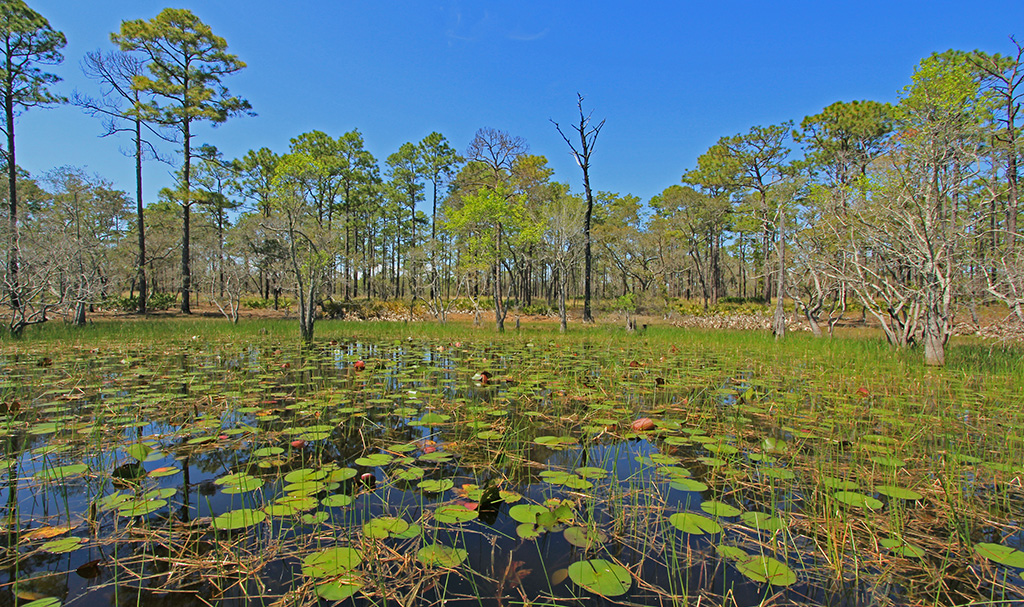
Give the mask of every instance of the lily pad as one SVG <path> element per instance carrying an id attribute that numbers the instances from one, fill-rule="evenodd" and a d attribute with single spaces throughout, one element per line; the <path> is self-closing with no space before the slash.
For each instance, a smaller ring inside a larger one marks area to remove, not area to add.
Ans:
<path id="1" fill-rule="evenodd" d="M 536 524 L 538 516 L 542 514 L 549 512 L 548 508 L 541 505 L 525 504 L 517 504 L 509 509 L 508 515 L 514 520 L 520 523 L 525 523 Z"/>
<path id="2" fill-rule="evenodd" d="M 600 559 L 593 559 L 572 563 L 568 568 L 568 574 L 574 583 L 596 594 L 610 597 L 619 596 L 626 593 L 631 586 L 631 574 L 623 567 L 617 564 Z"/>
<path id="3" fill-rule="evenodd" d="M 927 553 L 920 547 L 905 543 L 903 540 L 895 538 L 884 538 L 879 541 L 880 545 L 890 550 L 898 556 L 917 559 L 923 558 Z"/>
<path id="4" fill-rule="evenodd" d="M 723 529 L 719 523 L 707 517 L 691 512 L 674 513 L 669 518 L 669 522 L 675 527 L 685 533 L 696 535 L 720 533 Z"/>
<path id="5" fill-rule="evenodd" d="M 343 579 L 317 585 L 315 589 L 316 594 L 321 598 L 325 600 L 335 602 L 342 601 L 354 595 L 364 585 L 360 582 L 353 579 L 347 580 Z"/>
<path id="6" fill-rule="evenodd" d="M 524 523 L 517 525 L 516 530 L 517 536 L 525 540 L 531 540 L 536 539 L 542 535 L 545 531 L 543 528 L 533 523 Z"/>
<path id="7" fill-rule="evenodd" d="M 432 493 L 439 493 L 450 490 L 454 487 L 454 482 L 450 479 L 434 480 L 432 479 L 419 482 L 417 486 L 420 489 L 425 492 Z"/>
<path id="8" fill-rule="evenodd" d="M 342 507 L 350 505 L 354 500 L 351 496 L 344 494 L 334 494 L 324 498 L 319 502 L 326 507 Z"/>
<path id="9" fill-rule="evenodd" d="M 344 573 L 359 565 L 362 561 L 362 554 L 354 548 L 343 546 L 336 546 L 310 554 L 302 560 L 302 573 L 307 576 L 317 578 L 337 576 Z"/>
<path id="10" fill-rule="evenodd" d="M 773 516 L 768 513 L 753 511 L 748 511 L 741 514 L 741 520 L 751 527 L 760 531 L 777 531 L 785 528 L 785 523 L 781 518 Z"/>
<path id="11" fill-rule="evenodd" d="M 822 476 L 820 480 L 825 487 L 832 490 L 847 491 L 852 491 L 858 489 L 859 487 L 857 483 L 847 480 L 829 476 Z"/>
<path id="12" fill-rule="evenodd" d="M 265 520 L 267 515 L 263 511 L 252 509 L 239 509 L 227 512 L 216 517 L 212 521 L 212 526 L 217 529 L 224 530 L 233 530 L 248 527 L 259 523 Z"/>
<path id="13" fill-rule="evenodd" d="M 728 504 L 717 501 L 707 501 L 701 504 L 701 509 L 710 515 L 716 517 L 734 517 L 740 515 L 740 510 Z"/>
<path id="14" fill-rule="evenodd" d="M 1024 568 L 1024 552 L 1004 545 L 993 543 L 979 543 L 974 546 L 975 552 L 984 557 L 997 563 L 1008 566 L 1018 568 Z"/>
<path id="15" fill-rule="evenodd" d="M 448 524 L 457 524 L 469 521 L 478 518 L 479 514 L 476 510 L 470 510 L 460 505 L 446 505 L 438 508 L 434 513 L 434 517 L 438 522 Z"/>
<path id="16" fill-rule="evenodd" d="M 427 566 L 436 566 L 452 568 L 456 567 L 464 561 L 468 555 L 467 551 L 463 549 L 459 549 L 435 543 L 423 547 L 417 553 L 417 557 L 420 562 Z"/>
<path id="17" fill-rule="evenodd" d="M 84 542 L 84 538 L 74 536 L 48 541 L 39 548 L 44 551 L 58 554 L 70 552 L 78 548 L 80 544 Z"/>
<path id="18" fill-rule="evenodd" d="M 578 445 L 578 442 L 573 437 L 567 436 L 539 436 L 533 441 L 536 443 L 545 446 L 554 450 L 559 450 Z"/>
<path id="19" fill-rule="evenodd" d="M 133 517 L 146 515 L 156 511 L 167 505 L 167 501 L 163 499 L 155 499 L 151 500 L 143 500 L 126 502 L 119 507 L 118 514 L 122 516 Z"/>
<path id="20" fill-rule="evenodd" d="M 795 572 L 785 564 L 773 558 L 765 556 L 755 556 L 737 563 L 737 568 L 743 575 L 756 582 L 766 582 L 772 585 L 782 587 L 794 584 L 797 580 Z"/>
<path id="21" fill-rule="evenodd" d="M 707 485 L 697 480 L 686 478 L 676 478 L 668 485 L 673 489 L 691 492 L 702 492 L 708 489 Z"/>
<path id="22" fill-rule="evenodd" d="M 44 480 L 62 480 L 66 478 L 82 474 L 88 471 L 89 467 L 85 464 L 72 464 L 70 465 L 46 468 L 36 474 L 36 478 Z"/>
<path id="23" fill-rule="evenodd" d="M 363 532 L 366 537 L 378 539 L 383 539 L 396 536 L 403 533 L 409 529 L 409 522 L 396 517 L 378 517 L 366 522 L 363 526 Z"/>
<path id="24" fill-rule="evenodd" d="M 61 599 L 56 597 L 45 597 L 39 599 L 33 600 L 29 602 L 21 604 L 21 607 L 59 607 L 62 603 Z"/>
<path id="25" fill-rule="evenodd" d="M 572 545 L 580 548 L 587 549 L 603 544 L 607 539 L 607 535 L 601 530 L 591 527 L 582 527 L 574 526 L 566 529 L 563 533 L 566 540 Z"/>
<path id="26" fill-rule="evenodd" d="M 832 495 L 836 500 L 846 505 L 853 507 L 861 507 L 874 510 L 883 507 L 882 502 L 872 497 L 859 493 L 848 491 L 841 491 Z"/>

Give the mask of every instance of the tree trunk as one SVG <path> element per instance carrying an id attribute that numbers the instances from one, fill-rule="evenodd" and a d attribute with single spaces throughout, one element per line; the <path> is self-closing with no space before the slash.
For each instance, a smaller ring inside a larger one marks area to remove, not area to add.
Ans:
<path id="1" fill-rule="evenodd" d="M 558 278 L 558 303 L 560 322 L 560 333 L 567 333 L 567 319 L 566 300 L 567 280 L 566 273 L 563 268 L 560 268 Z"/>
<path id="2" fill-rule="evenodd" d="M 14 85 L 10 60 L 8 59 L 7 71 L 5 85 L 5 113 L 7 129 L 7 161 L 9 192 L 9 211 L 8 215 L 9 229 L 9 250 L 7 283 L 12 309 L 17 310 L 21 307 L 19 283 L 19 259 L 20 251 L 17 212 L 18 201 L 17 190 L 17 170 L 15 150 L 14 107 Z"/>
<path id="3" fill-rule="evenodd" d="M 148 294 L 145 267 L 146 260 L 145 231 L 143 200 L 142 148 L 141 131 L 141 120 L 135 119 L 135 141 L 136 147 L 135 151 L 136 171 L 136 203 L 138 238 L 138 264 L 137 271 L 139 288 L 138 309 L 138 314 L 146 314 Z"/>
<path id="4" fill-rule="evenodd" d="M 190 251 L 190 209 L 191 205 L 190 180 L 190 133 L 188 119 L 184 124 L 184 149 L 183 168 L 184 200 L 182 200 L 183 220 L 182 254 L 181 263 L 182 280 L 181 293 L 181 313 L 186 314 L 191 314 L 190 302 L 191 280 Z"/>
<path id="5" fill-rule="evenodd" d="M 931 303 L 926 311 L 924 338 L 924 351 L 925 365 L 932 366 L 943 366 L 945 361 L 944 353 L 945 337 L 945 321 Z"/>
<path id="6" fill-rule="evenodd" d="M 82 326 L 86 325 L 86 306 L 85 302 L 80 300 L 76 304 L 76 309 L 73 321 L 73 324 L 77 326 Z"/>
<path id="7" fill-rule="evenodd" d="M 773 334 L 776 340 L 780 340 L 785 337 L 786 327 L 786 322 L 783 304 L 783 300 L 785 293 L 785 249 L 784 232 L 782 228 L 782 221 L 780 217 L 780 228 L 778 232 L 776 246 L 776 252 L 778 259 L 778 270 L 776 300 L 776 304 L 772 324 L 772 328 Z"/>

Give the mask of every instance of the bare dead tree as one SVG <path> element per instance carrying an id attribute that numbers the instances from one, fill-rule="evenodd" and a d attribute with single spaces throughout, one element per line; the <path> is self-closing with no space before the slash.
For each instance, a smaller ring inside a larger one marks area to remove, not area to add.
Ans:
<path id="1" fill-rule="evenodd" d="M 564 133 L 557 122 L 550 120 L 569 147 L 574 158 L 583 173 L 583 180 L 586 202 L 586 210 L 584 218 L 584 255 L 585 261 L 584 284 L 584 304 L 583 321 L 590 323 L 594 321 L 591 309 L 592 275 L 592 255 L 591 228 L 593 209 L 593 197 L 590 182 L 590 161 L 598 135 L 605 124 L 605 120 L 601 120 L 598 124 L 592 125 L 592 113 L 585 113 L 582 107 L 584 97 L 578 93 L 579 122 L 572 127 L 579 139 L 579 147 Z"/>

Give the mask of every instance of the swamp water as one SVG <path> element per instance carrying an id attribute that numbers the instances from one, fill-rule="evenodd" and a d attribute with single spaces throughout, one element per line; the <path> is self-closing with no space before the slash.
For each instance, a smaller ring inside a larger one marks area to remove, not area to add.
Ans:
<path id="1" fill-rule="evenodd" d="M 692 346 L 525 343 L 453 343 L 424 340 L 324 344 L 304 349 L 263 340 L 244 346 L 193 339 L 183 342 L 49 352 L 22 348 L 1 359 L 4 458 L 0 464 L 0 605 L 299 605 L 340 602 L 361 605 L 595 605 L 790 604 L 855 606 L 1024 602 L 1020 522 L 1023 512 L 1020 394 L 981 377 L 903 386 L 885 374 L 858 379 L 825 364 L 793 359 L 786 367 Z"/>

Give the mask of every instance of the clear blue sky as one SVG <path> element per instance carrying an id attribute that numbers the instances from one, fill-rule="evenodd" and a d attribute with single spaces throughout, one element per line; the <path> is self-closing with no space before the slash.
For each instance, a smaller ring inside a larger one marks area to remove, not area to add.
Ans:
<path id="1" fill-rule="evenodd" d="M 997 0 L 975 3 L 945 0 L 718 2 L 665 1 L 631 2 L 542 0 L 476 2 L 436 0 L 294 0 L 192 0 L 170 4 L 141 0 L 27 0 L 68 37 L 64 64 L 53 70 L 64 79 L 55 89 L 68 96 L 75 89 L 96 95 L 96 85 L 81 76 L 80 60 L 88 50 L 113 48 L 108 37 L 126 19 L 151 18 L 167 6 L 191 9 L 249 66 L 223 82 L 231 92 L 250 101 L 257 117 L 236 117 L 218 128 L 200 127 L 197 142 L 215 144 L 230 158 L 263 146 L 285 153 L 292 137 L 317 128 L 335 136 L 358 127 L 372 153 L 381 161 L 406 141 L 415 142 L 436 129 L 462 152 L 478 128 L 492 126 L 526 138 L 533 153 L 547 156 L 556 178 L 582 190 L 580 173 L 549 119 L 568 125 L 577 117 L 576 92 L 596 119 L 607 119 L 591 163 L 594 189 L 634 194 L 646 200 L 674 183 L 718 137 L 743 132 L 754 125 L 801 119 L 838 100 L 870 99 L 894 102 L 921 57 L 951 48 L 1009 53 L 1013 48 L 1007 36 L 1024 37 L 1024 0 Z M 132 192 L 133 162 L 120 154 L 128 140 L 99 137 L 100 123 L 71 106 L 27 111 L 18 121 L 18 162 L 35 176 L 60 165 L 84 166 Z M 171 181 L 167 165 L 147 164 L 146 202 Z"/>

